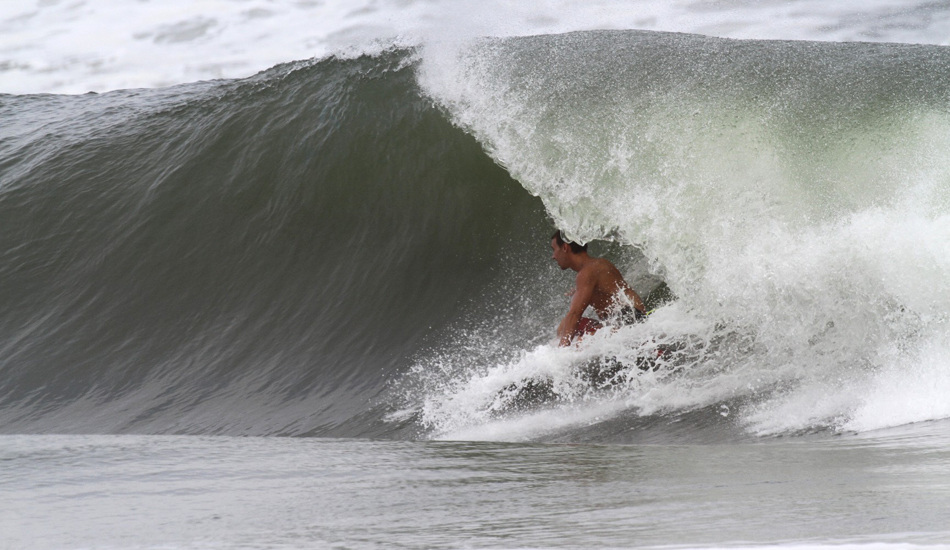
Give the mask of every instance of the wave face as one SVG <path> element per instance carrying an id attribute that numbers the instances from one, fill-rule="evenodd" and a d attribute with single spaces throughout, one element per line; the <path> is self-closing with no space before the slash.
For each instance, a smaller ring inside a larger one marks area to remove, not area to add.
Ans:
<path id="1" fill-rule="evenodd" d="M 950 51 L 936 46 L 746 41 L 620 30 L 502 39 L 279 66 L 249 79 L 79 96 L 0 96 L 5 124 L 0 134 L 0 432 L 109 432 L 416 437 L 566 441 L 722 440 L 766 434 L 870 429 L 950 416 L 950 330 L 950 161 Z M 644 296 L 662 279 L 676 296 L 643 324 L 599 333 L 575 350 L 552 349 L 546 342 L 565 307 L 570 278 L 551 263 L 547 240 L 555 224 L 612 259 Z M 621 364 L 609 384 L 593 383 L 589 369 Z"/>
<path id="2" fill-rule="evenodd" d="M 428 336 L 457 317 L 460 308 L 478 299 L 500 274 L 499 249 L 538 249 L 534 230 L 549 233 L 542 207 L 487 156 L 472 138 L 457 130 L 420 94 L 406 53 L 392 53 L 378 57 L 281 66 L 251 79 L 83 96 L 3 96 L 4 128 L 0 190 L 2 285 L 0 292 L 2 431 L 362 435 L 392 429 L 371 419 L 352 421 L 367 410 Z"/>

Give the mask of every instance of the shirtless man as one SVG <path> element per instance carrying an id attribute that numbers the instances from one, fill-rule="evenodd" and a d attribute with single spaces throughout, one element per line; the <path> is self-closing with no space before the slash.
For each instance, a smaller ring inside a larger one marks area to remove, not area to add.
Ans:
<path id="1" fill-rule="evenodd" d="M 609 260 L 588 256 L 587 246 L 564 241 L 559 230 L 551 238 L 554 259 L 562 270 L 569 268 L 577 272 L 576 285 L 568 312 L 557 328 L 557 335 L 560 346 L 568 346 L 576 338 L 585 334 L 591 334 L 603 326 L 601 322 L 582 316 L 587 307 L 591 306 L 602 321 L 612 317 L 625 324 L 639 321 L 645 313 L 644 303 L 636 292 L 627 285 L 618 269 Z"/>

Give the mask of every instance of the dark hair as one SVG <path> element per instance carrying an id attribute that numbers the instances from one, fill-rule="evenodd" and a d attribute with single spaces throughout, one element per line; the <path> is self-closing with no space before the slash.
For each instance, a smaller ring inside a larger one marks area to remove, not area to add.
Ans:
<path id="1" fill-rule="evenodd" d="M 561 231 L 557 230 L 553 235 L 551 239 L 555 240 L 558 246 L 561 246 L 567 242 L 570 246 L 572 253 L 578 254 L 576 253 L 586 252 L 587 248 L 586 244 L 582 245 L 572 242 L 566 241 L 562 238 Z"/>

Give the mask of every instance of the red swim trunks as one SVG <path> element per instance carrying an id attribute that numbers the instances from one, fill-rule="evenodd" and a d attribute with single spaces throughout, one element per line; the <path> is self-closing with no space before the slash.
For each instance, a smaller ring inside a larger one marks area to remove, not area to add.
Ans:
<path id="1" fill-rule="evenodd" d="M 604 326 L 601 322 L 586 317 L 582 317 L 578 322 L 574 330 L 571 335 L 571 341 L 581 336 L 594 334 L 598 330 Z"/>
<path id="2" fill-rule="evenodd" d="M 580 336 L 593 334 L 605 326 L 602 322 L 586 317 L 582 317 L 578 322 L 570 337 L 572 341 Z M 644 321 L 646 317 L 644 313 L 629 306 L 624 306 L 615 318 L 615 322 L 619 325 L 628 325 Z"/>

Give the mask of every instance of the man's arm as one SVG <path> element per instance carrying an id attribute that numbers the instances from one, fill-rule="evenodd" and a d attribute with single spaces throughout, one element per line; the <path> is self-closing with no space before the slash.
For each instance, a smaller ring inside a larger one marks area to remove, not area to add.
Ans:
<path id="1" fill-rule="evenodd" d="M 590 272 L 582 272 L 577 275 L 576 282 L 576 289 L 572 298 L 569 310 L 566 315 L 557 328 L 557 335 L 560 346 L 566 346 L 570 345 L 572 336 L 578 323 L 586 309 L 592 301 L 595 288 L 595 280 Z"/>

